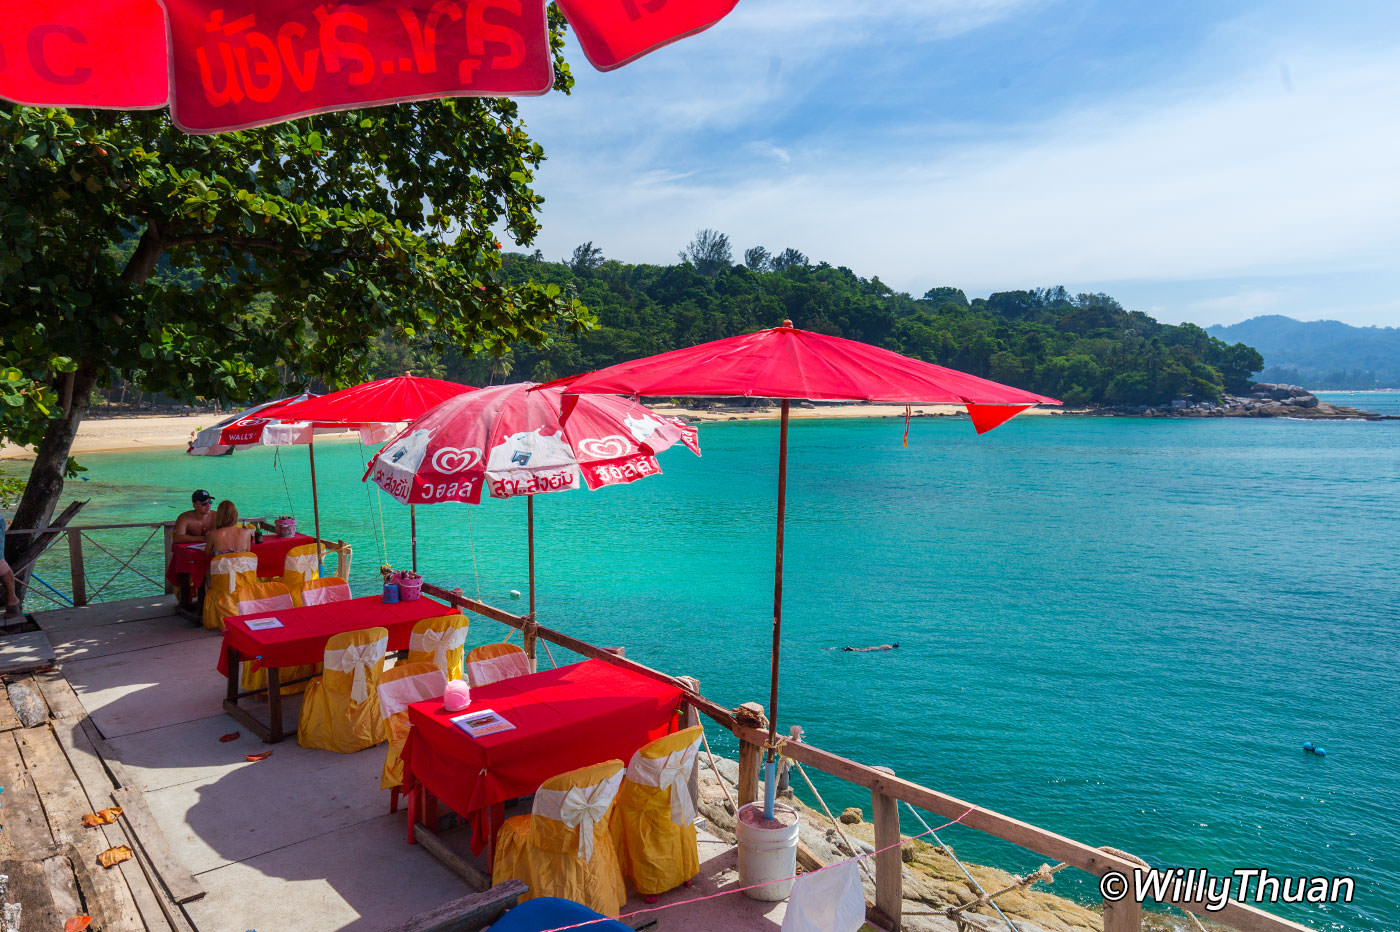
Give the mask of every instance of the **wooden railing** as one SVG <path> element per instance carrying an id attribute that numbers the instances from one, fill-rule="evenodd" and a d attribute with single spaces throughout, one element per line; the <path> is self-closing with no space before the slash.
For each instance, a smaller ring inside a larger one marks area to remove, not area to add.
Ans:
<path id="1" fill-rule="evenodd" d="M 7 536 L 27 536 L 56 535 L 66 537 L 72 605 L 78 607 L 97 601 L 113 582 L 124 574 L 138 576 L 150 583 L 154 591 L 169 594 L 174 591 L 165 577 L 165 567 L 169 565 L 174 542 L 174 521 L 54 526 L 35 529 L 7 529 Z M 149 533 L 129 556 L 124 558 L 92 537 L 90 532 L 135 529 L 151 529 Z M 88 559 L 89 547 L 95 548 L 113 559 L 117 565 L 114 571 L 90 590 Z M 345 542 L 321 540 L 325 553 L 337 555 L 336 574 L 348 579 L 352 553 L 351 546 Z M 154 554 L 154 549 L 146 550 L 159 533 L 161 539 L 160 562 L 157 568 L 151 560 L 142 568 L 133 564 L 144 553 Z M 262 517 L 245 519 L 258 522 L 265 532 L 273 532 L 273 526 Z M 27 579 L 32 565 L 24 575 Z"/>
<path id="2" fill-rule="evenodd" d="M 902 863 L 897 845 L 900 835 L 898 804 L 902 801 L 1099 877 L 1117 871 L 1130 882 L 1142 865 L 1119 854 L 1085 844 L 901 778 L 887 768 L 865 765 L 806 743 L 786 742 L 781 751 L 789 759 L 866 789 L 871 793 L 876 849 L 897 846 L 874 858 L 876 901 L 868 910 L 871 922 L 892 932 L 900 929 L 902 906 Z M 739 806 L 757 799 L 759 761 L 768 739 L 766 730 L 742 724 L 730 710 L 702 696 L 690 678 L 671 676 L 555 630 L 540 626 L 529 616 L 519 616 L 427 583 L 422 592 L 469 611 L 521 630 L 533 668 L 535 645 L 540 638 L 586 657 L 597 659 L 681 687 L 691 707 L 733 733 L 739 742 Z M 1207 909 L 1206 901 L 1168 898 L 1160 901 L 1243 932 L 1311 932 L 1303 926 L 1235 900 L 1228 901 L 1219 909 Z M 1141 907 L 1130 896 L 1116 902 L 1103 900 L 1104 932 L 1139 932 L 1142 927 Z"/>

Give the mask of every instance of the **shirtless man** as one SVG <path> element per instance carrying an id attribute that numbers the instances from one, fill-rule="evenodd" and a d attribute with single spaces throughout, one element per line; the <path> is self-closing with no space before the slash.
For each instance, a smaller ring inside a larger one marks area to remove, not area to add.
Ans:
<path id="1" fill-rule="evenodd" d="M 191 497 L 193 508 L 180 514 L 176 520 L 173 533 L 173 543 L 203 543 L 207 534 L 214 529 L 214 515 L 212 509 L 213 496 L 206 490 L 200 489 L 193 492 Z"/>

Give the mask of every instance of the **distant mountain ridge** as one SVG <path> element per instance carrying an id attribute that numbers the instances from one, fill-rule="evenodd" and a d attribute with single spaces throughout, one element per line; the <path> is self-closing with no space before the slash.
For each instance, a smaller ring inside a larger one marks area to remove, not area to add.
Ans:
<path id="1" fill-rule="evenodd" d="M 1256 377 L 1259 381 L 1297 384 L 1313 389 L 1349 390 L 1400 387 L 1400 327 L 1356 327 L 1332 320 L 1304 322 L 1280 315 L 1259 316 L 1230 326 L 1215 325 L 1205 328 L 1210 335 L 1231 343 L 1241 342 L 1256 348 L 1264 359 L 1265 367 Z"/>

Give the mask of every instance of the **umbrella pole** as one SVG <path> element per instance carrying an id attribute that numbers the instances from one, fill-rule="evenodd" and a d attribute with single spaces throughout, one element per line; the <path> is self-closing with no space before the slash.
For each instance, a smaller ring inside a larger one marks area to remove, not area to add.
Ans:
<path id="1" fill-rule="evenodd" d="M 776 776 L 776 765 L 774 753 L 778 699 L 779 656 L 781 637 L 782 582 L 784 547 L 785 504 L 789 401 L 783 398 L 781 409 L 778 479 L 776 545 L 774 588 L 773 633 L 771 659 L 769 718 L 769 738 L 766 759 L 765 803 L 765 818 L 773 819 Z"/>
<path id="2" fill-rule="evenodd" d="M 316 477 L 314 454 L 314 428 L 308 446 L 311 481 L 313 497 L 313 514 L 319 574 L 323 558 L 322 552 Z"/>
<path id="3" fill-rule="evenodd" d="M 410 508 L 411 538 L 411 545 L 412 567 L 413 572 L 417 573 L 417 548 L 416 525 L 416 508 L 411 503 Z"/>
<path id="4" fill-rule="evenodd" d="M 527 498 L 527 527 L 528 549 L 528 562 L 529 616 L 533 620 L 535 613 L 535 557 L 534 534 L 534 510 L 533 506 L 534 496 L 530 494 Z"/>
<path id="5" fill-rule="evenodd" d="M 527 495 L 528 576 L 529 601 L 528 612 L 528 621 L 524 638 L 531 670 L 533 673 L 536 667 L 535 612 L 535 557 L 534 534 L 534 495 Z"/>

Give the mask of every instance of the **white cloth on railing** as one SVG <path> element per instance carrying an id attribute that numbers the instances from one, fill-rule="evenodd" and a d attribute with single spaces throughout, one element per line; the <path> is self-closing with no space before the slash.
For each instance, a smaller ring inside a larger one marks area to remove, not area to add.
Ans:
<path id="1" fill-rule="evenodd" d="M 627 778 L 634 783 L 670 789 L 670 809 L 671 819 L 678 827 L 693 823 L 696 814 L 689 787 L 689 778 L 695 766 L 700 741 L 697 737 L 695 741 L 663 758 L 645 758 L 639 752 L 634 755 L 627 769 Z"/>
<path id="2" fill-rule="evenodd" d="M 410 651 L 417 653 L 432 653 L 434 664 L 441 670 L 445 671 L 447 667 L 447 655 L 449 651 L 463 648 L 467 634 L 466 624 L 439 630 L 426 630 L 412 633 L 410 640 Z"/>
<path id="3" fill-rule="evenodd" d="M 325 669 L 345 673 L 353 672 L 350 698 L 357 703 L 364 703 L 368 698 L 367 678 L 368 669 L 382 660 L 387 652 L 387 636 L 362 645 L 352 645 L 340 650 L 325 650 L 323 665 Z"/>
<path id="4" fill-rule="evenodd" d="M 387 719 L 404 710 L 414 702 L 443 697 L 447 684 L 447 677 L 440 669 L 422 673 L 381 682 L 378 689 L 380 704 L 383 717 Z"/>
<path id="5" fill-rule="evenodd" d="M 855 932 L 865 923 L 866 912 L 857 859 L 848 859 L 818 871 L 798 876 L 793 883 L 780 932 Z"/>
<path id="6" fill-rule="evenodd" d="M 301 574 L 304 582 L 317 578 L 319 570 L 319 562 L 317 554 L 313 552 L 303 554 L 287 555 L 284 561 L 284 575 L 293 572 Z"/>
<path id="7" fill-rule="evenodd" d="M 222 556 L 216 557 L 211 561 L 210 570 L 211 575 L 225 574 L 227 578 L 228 593 L 233 593 L 236 585 L 236 578 L 238 574 L 249 572 L 256 573 L 258 565 L 257 557 L 252 555 L 241 556 Z"/>
<path id="8" fill-rule="evenodd" d="M 532 810 L 533 814 L 559 821 L 579 831 L 578 856 L 587 864 L 593 856 L 595 827 L 603 823 L 624 775 L 622 770 L 596 785 L 571 788 L 567 791 L 541 789 L 537 791 Z"/>
<path id="9" fill-rule="evenodd" d="M 521 651 L 469 662 L 467 671 L 470 685 L 474 687 L 529 674 L 529 664 L 527 656 Z"/>

